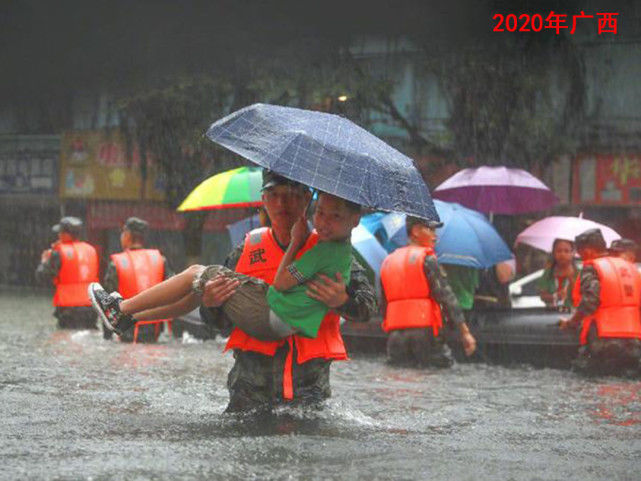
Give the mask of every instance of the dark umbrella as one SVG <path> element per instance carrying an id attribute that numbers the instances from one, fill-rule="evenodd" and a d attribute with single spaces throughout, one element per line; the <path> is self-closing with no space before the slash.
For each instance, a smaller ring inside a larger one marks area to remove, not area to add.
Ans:
<path id="1" fill-rule="evenodd" d="M 365 130 L 348 120 L 339 116 L 320 112 L 263 104 L 255 104 L 235 112 L 211 125 L 207 133 L 210 139 L 253 162 L 286 177 L 317 189 L 346 199 L 361 205 L 387 211 L 397 211 L 426 219 L 439 220 L 426 185 L 412 160 Z"/>

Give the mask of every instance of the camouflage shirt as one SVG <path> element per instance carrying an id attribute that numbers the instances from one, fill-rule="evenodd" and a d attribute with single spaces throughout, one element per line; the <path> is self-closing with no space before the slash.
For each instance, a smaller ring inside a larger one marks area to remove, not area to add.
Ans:
<path id="1" fill-rule="evenodd" d="M 333 310 L 341 316 L 351 321 L 366 322 L 377 312 L 378 306 L 376 294 L 367 277 L 366 270 L 352 257 L 352 263 L 350 281 L 346 288 L 347 293 L 349 297 L 347 302 L 343 305 Z M 200 313 L 204 321 L 219 329 L 223 335 L 228 335 L 233 327 L 224 317 L 219 315 L 219 308 L 208 308 L 201 306 Z M 240 243 L 227 257 L 224 264 L 228 268 L 235 270 L 237 264 L 242 254 L 244 243 Z"/>
<path id="2" fill-rule="evenodd" d="M 582 269 L 580 276 L 580 286 L 581 300 L 577 308 L 577 312 L 583 317 L 587 316 L 595 312 L 598 308 L 600 304 L 600 283 L 597 271 L 593 266 L 587 265 Z"/>
<path id="3" fill-rule="evenodd" d="M 53 250 L 48 260 L 39 264 L 36 270 L 35 276 L 37 281 L 41 283 L 51 283 L 58 274 L 60 270 L 62 262 L 58 251 Z"/>
<path id="4" fill-rule="evenodd" d="M 457 326 L 465 322 L 464 314 L 454 292 L 448 283 L 446 274 L 441 269 L 438 264 L 436 256 L 432 255 L 425 256 L 424 267 L 424 271 L 430 290 L 430 296 L 440 305 L 442 310 L 445 315 L 445 321 L 450 322 Z M 383 293 L 383 303 L 385 303 L 385 296 Z M 383 312 L 385 312 L 385 306 L 383 306 Z"/>

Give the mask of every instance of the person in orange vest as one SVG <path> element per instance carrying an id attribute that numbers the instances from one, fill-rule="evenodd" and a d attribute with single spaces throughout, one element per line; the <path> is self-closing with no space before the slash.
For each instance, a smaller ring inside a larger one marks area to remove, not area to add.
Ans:
<path id="1" fill-rule="evenodd" d="M 384 303 L 383 310 L 384 315 L 383 330 L 388 333 L 387 348 L 388 360 L 391 364 L 442 367 L 450 367 L 453 361 L 450 351 L 445 343 L 443 333 L 443 310 L 446 319 L 458 328 L 465 354 L 469 356 L 476 350 L 476 342 L 465 322 L 465 318 L 454 293 L 439 268 L 434 250 L 437 235 L 436 230 L 443 223 L 407 216 L 406 227 L 408 233 L 409 245 L 396 250 L 386 257 L 381 268 L 381 280 Z"/>
<path id="2" fill-rule="evenodd" d="M 145 220 L 135 217 L 130 217 L 124 222 L 120 237 L 120 243 L 123 251 L 112 255 L 104 276 L 103 285 L 108 292 L 117 292 L 126 299 L 174 275 L 174 273 L 167 260 L 158 249 L 145 249 L 146 238 L 149 228 L 148 224 Z M 142 324 L 138 330 L 137 342 L 156 342 L 159 333 L 158 329 L 164 327 L 148 324 Z M 130 327 L 121 334 L 120 340 L 124 342 L 133 342 L 134 327 Z M 113 331 L 106 329 L 103 324 L 103 337 L 108 340 L 112 337 Z"/>
<path id="3" fill-rule="evenodd" d="M 91 305 L 87 290 L 88 285 L 98 279 L 99 263 L 97 250 L 88 243 L 78 240 L 83 225 L 82 221 L 76 217 L 67 216 L 62 218 L 52 229 L 58 235 L 58 240 L 52 244 L 50 248 L 43 251 L 41 255 L 41 261 L 36 271 L 36 277 L 40 282 L 53 283 L 55 290 L 53 301 L 55 307 L 54 314 L 59 328 L 74 329 L 97 329 L 97 316 Z"/>
<path id="4" fill-rule="evenodd" d="M 608 253 L 603 235 L 599 229 L 589 229 L 575 238 L 576 249 L 583 260 L 583 268 L 573 293 L 576 309 L 571 317 L 560 319 L 560 329 L 577 329 L 581 324 L 579 353 L 572 366 L 577 370 L 589 374 L 637 374 L 641 357 L 641 275 L 633 264 L 623 259 L 612 256 Z"/>
<path id="5" fill-rule="evenodd" d="M 237 289 L 238 281 L 220 276 L 208 281 L 203 290 L 201 316 L 204 321 L 230 336 L 225 349 L 234 351 L 234 364 L 228 376 L 229 403 L 225 412 L 238 412 L 252 410 L 269 410 L 278 405 L 295 403 L 317 405 L 331 395 L 330 380 L 330 366 L 333 360 L 347 360 L 347 354 L 340 331 L 339 316 L 354 321 L 367 321 L 377 310 L 376 294 L 368 279 L 364 268 L 352 259 L 349 281 L 347 285 L 339 273 L 334 278 L 323 275 L 306 283 L 309 296 L 323 303 L 331 309 L 323 319 L 315 339 L 292 335 L 281 341 L 265 342 L 252 337 L 238 328 L 234 328 L 224 316 L 220 307 Z M 272 227 L 255 229 L 246 236 L 245 241 L 235 248 L 226 259 L 225 266 L 238 272 L 260 278 L 271 283 L 290 242 L 292 227 L 304 213 L 311 196 L 307 187 L 266 170 L 263 174 L 262 199 Z M 318 234 L 310 233 L 310 239 Z"/>
<path id="6" fill-rule="evenodd" d="M 329 310 L 327 305 L 308 296 L 306 282 L 320 275 L 333 276 L 338 273 L 349 283 L 352 257 L 351 232 L 359 223 L 361 206 L 341 198 L 320 191 L 313 219 L 315 233 L 310 233 L 307 217 L 303 216 L 292 227 L 290 244 L 278 267 L 276 274 L 268 284 L 264 279 L 240 273 L 221 265 L 192 265 L 179 274 L 163 282 L 158 281 L 144 290 L 137 289 L 135 294 L 121 299 L 114 295 L 109 295 L 102 286 L 93 283 L 88 287 L 92 302 L 105 326 L 119 333 L 141 321 L 171 318 L 186 315 L 200 306 L 204 286 L 211 279 L 220 275 L 237 279 L 240 283 L 236 292 L 222 305 L 223 313 L 234 325 L 257 339 L 264 341 L 275 341 L 287 338 L 295 334 L 309 338 L 316 338 L 322 322 Z"/>

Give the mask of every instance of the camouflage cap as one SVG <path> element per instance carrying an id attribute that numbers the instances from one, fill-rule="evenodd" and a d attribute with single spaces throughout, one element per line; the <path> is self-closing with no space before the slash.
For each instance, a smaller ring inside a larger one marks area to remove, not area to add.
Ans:
<path id="1" fill-rule="evenodd" d="M 279 185 L 288 185 L 305 189 L 308 189 L 305 185 L 280 175 L 273 171 L 272 170 L 264 169 L 262 175 L 262 190 L 268 189 L 272 187 Z"/>
<path id="2" fill-rule="evenodd" d="M 67 216 L 60 219 L 59 223 L 52 227 L 52 231 L 56 233 L 62 232 L 66 232 L 71 234 L 75 236 L 79 235 L 82 228 L 83 224 L 82 220 L 76 217 L 71 216 Z"/>
<path id="3" fill-rule="evenodd" d="M 137 217 L 130 217 L 124 222 L 123 229 L 139 235 L 144 235 L 147 233 L 149 226 L 148 222 L 144 220 Z"/>
<path id="4" fill-rule="evenodd" d="M 577 249 L 585 248 L 590 247 L 598 249 L 606 249 L 606 243 L 602 234 L 601 230 L 597 228 L 593 228 L 585 231 L 577 236 L 575 238 L 575 244 Z"/>
<path id="5" fill-rule="evenodd" d="M 634 240 L 623 238 L 616 240 L 612 241 L 611 245 L 609 249 L 614 252 L 634 251 L 639 247 Z"/>

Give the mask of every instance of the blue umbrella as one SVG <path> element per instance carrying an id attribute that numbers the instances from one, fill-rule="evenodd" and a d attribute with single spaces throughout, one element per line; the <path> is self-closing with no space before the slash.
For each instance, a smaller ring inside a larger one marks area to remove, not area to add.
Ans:
<path id="1" fill-rule="evenodd" d="M 458 204 L 435 200 L 435 205 L 444 226 L 437 230 L 438 239 L 435 250 L 440 263 L 461 265 L 480 269 L 490 267 L 498 263 L 512 258 L 512 253 L 493 226 L 482 213 L 469 209 Z M 393 246 L 399 247 L 407 244 L 407 236 L 405 228 L 405 215 L 397 213 L 390 213 L 380 219 L 380 224 L 386 235 Z"/>
<path id="2" fill-rule="evenodd" d="M 379 277 L 381 265 L 388 253 L 369 230 L 360 223 L 356 228 L 352 230 L 351 239 L 352 245 L 372 269 L 376 277 L 376 286 L 378 286 L 380 278 Z"/>
<path id="3" fill-rule="evenodd" d="M 207 133 L 208 138 L 259 165 L 286 177 L 317 189 L 378 210 L 401 212 L 430 220 L 438 220 L 438 216 L 425 183 L 412 160 L 391 147 L 375 136 L 348 120 L 339 116 L 325 113 L 265 104 L 255 104 L 232 113 L 212 124 Z"/>

